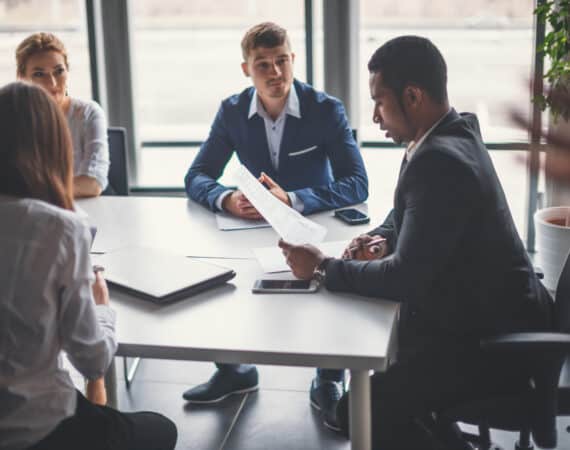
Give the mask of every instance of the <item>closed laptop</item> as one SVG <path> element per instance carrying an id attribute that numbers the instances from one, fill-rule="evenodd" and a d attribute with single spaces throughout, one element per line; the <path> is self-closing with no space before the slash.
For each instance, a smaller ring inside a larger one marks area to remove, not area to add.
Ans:
<path id="1" fill-rule="evenodd" d="M 163 303 L 185 298 L 224 283 L 234 277 L 235 273 L 232 269 L 155 249 L 140 247 L 125 247 L 96 257 L 94 261 L 105 268 L 104 277 L 110 285 L 144 299 L 159 303 Z"/>

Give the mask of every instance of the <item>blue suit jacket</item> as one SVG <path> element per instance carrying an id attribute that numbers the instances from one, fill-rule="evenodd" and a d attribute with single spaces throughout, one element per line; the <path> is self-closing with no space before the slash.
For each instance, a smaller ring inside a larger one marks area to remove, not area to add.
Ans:
<path id="1" fill-rule="evenodd" d="M 340 101 L 314 89 L 310 86 L 295 80 L 293 86 L 299 98 L 301 119 L 287 116 L 281 144 L 278 171 L 271 164 L 263 119 L 257 114 L 248 119 L 249 108 L 254 91 L 253 86 L 223 101 L 217 114 L 208 137 L 201 147 L 185 178 L 185 187 L 189 197 L 215 211 L 215 199 L 228 188 L 217 182 L 234 151 L 243 165 L 257 178 L 263 170 L 285 190 L 295 193 L 304 205 L 303 214 L 308 214 L 321 210 L 333 209 L 364 201 L 368 196 L 368 181 L 361 155 L 348 124 L 344 108 Z"/>

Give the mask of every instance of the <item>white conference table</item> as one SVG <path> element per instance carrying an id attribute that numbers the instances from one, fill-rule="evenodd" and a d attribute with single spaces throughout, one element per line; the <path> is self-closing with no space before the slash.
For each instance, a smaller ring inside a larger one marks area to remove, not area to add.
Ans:
<path id="1" fill-rule="evenodd" d="M 263 228 L 229 231 L 220 231 L 217 227 L 215 214 L 195 202 L 179 197 L 131 197 L 109 196 L 81 200 L 77 203 L 89 216 L 92 224 L 98 227 L 97 235 L 92 248 L 92 253 L 105 253 L 121 247 L 136 245 L 164 249 L 194 257 L 253 258 L 252 248 L 275 246 L 279 236 L 270 228 Z M 371 224 L 350 226 L 333 217 L 333 211 L 313 214 L 309 217 L 329 229 L 325 241 L 346 240 L 369 230 L 371 226 L 383 218 L 372 217 Z M 366 211 L 368 205 L 362 204 L 359 208 Z"/>
<path id="2" fill-rule="evenodd" d="M 218 230 L 211 213 L 194 203 L 182 198 L 136 197 L 102 197 L 79 201 L 79 206 L 89 214 L 90 222 L 98 227 L 95 249 L 101 252 L 127 245 L 138 245 L 172 250 L 192 256 L 208 257 L 208 261 L 234 269 L 238 275 L 226 284 L 172 304 L 157 305 L 111 288 L 111 303 L 117 314 L 118 356 L 298 366 L 349 369 L 351 374 L 350 418 L 352 449 L 370 450 L 370 370 L 385 370 L 396 347 L 396 329 L 398 305 L 393 302 L 347 294 L 332 293 L 323 289 L 313 294 L 253 294 L 250 289 L 257 278 L 293 278 L 291 273 L 264 274 L 251 252 L 252 247 L 276 245 L 277 236 L 272 229 L 245 230 L 224 232 Z M 310 217 L 329 228 L 328 240 L 346 239 L 369 229 L 370 225 L 348 226 L 333 218 L 331 213 L 322 213 Z M 173 247 L 178 237 L 181 243 L 178 247 Z"/>

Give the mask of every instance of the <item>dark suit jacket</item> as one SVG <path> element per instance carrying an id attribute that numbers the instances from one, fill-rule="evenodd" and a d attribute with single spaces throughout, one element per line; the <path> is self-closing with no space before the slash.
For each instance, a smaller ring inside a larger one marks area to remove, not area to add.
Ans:
<path id="1" fill-rule="evenodd" d="M 368 196 L 368 181 L 361 155 L 348 124 L 344 108 L 340 101 L 314 89 L 310 86 L 295 80 L 293 86 L 299 98 L 301 118 L 287 117 L 280 150 L 279 168 L 276 172 L 271 164 L 263 118 L 257 115 L 247 119 L 254 88 L 250 87 L 238 95 L 234 95 L 223 101 L 212 126 L 209 136 L 200 149 L 185 178 L 185 187 L 189 197 L 215 211 L 215 199 L 228 188 L 216 182 L 235 150 L 240 161 L 257 178 L 263 170 L 286 191 L 294 192 L 304 204 L 303 214 L 309 214 L 320 210 L 333 209 L 364 201 Z"/>
<path id="2" fill-rule="evenodd" d="M 536 277 L 515 227 L 501 186 L 487 151 L 482 141 L 476 116 L 469 114 L 460 115 L 452 109 L 427 138 L 410 161 L 402 166 L 394 197 L 394 207 L 383 224 L 369 234 L 381 234 L 388 239 L 391 254 L 383 259 L 370 262 L 333 260 L 326 267 L 326 285 L 329 290 L 357 292 L 364 295 L 401 301 L 400 342 L 402 350 L 414 350 L 433 343 L 439 346 L 451 340 L 469 342 L 476 346 L 481 337 L 497 333 L 521 330 L 545 329 L 549 326 L 551 298 Z"/>

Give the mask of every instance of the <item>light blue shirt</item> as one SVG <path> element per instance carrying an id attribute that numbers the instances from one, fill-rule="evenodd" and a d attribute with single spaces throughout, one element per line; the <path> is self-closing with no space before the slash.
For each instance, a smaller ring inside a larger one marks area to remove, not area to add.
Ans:
<path id="1" fill-rule="evenodd" d="M 277 118 L 274 121 L 265 110 L 256 90 L 252 97 L 248 114 L 248 119 L 250 119 L 256 114 L 260 116 L 264 121 L 265 128 L 269 151 L 270 160 L 275 170 L 278 170 L 281 144 L 287 117 L 289 115 L 301 119 L 301 114 L 298 96 L 293 85 L 291 87 L 287 100 L 283 109 Z M 292 207 L 299 212 L 303 212 L 303 202 L 292 192 L 288 192 Z M 227 190 L 220 195 L 216 200 L 216 205 L 219 210 L 222 210 L 222 203 L 225 197 L 233 192 L 232 190 Z"/>

